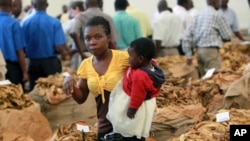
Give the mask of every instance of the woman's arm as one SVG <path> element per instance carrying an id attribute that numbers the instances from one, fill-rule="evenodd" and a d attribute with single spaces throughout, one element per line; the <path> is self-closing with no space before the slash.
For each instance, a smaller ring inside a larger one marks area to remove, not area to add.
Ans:
<path id="1" fill-rule="evenodd" d="M 63 86 L 63 90 L 66 95 L 71 96 L 72 96 L 75 101 L 79 104 L 81 104 L 85 102 L 89 94 L 89 90 L 87 84 L 87 80 L 85 79 L 80 79 L 76 85 L 76 83 L 71 76 L 67 77 L 66 76 Z"/>

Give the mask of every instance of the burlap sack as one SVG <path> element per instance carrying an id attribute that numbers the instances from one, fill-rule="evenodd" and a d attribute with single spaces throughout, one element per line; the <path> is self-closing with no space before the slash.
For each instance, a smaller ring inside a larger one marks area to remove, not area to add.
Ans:
<path id="1" fill-rule="evenodd" d="M 33 112 L 41 112 L 40 107 L 40 106 L 37 102 L 33 101 L 31 102 L 34 103 L 30 106 L 24 109 L 25 110 Z"/>
<path id="2" fill-rule="evenodd" d="M 227 90 L 229 87 L 234 81 L 239 79 L 239 78 L 243 75 L 230 73 L 228 72 L 229 73 L 225 72 L 226 73 L 221 72 L 216 74 L 215 74 L 212 79 L 213 79 L 215 83 L 219 85 L 220 89 L 225 90 Z"/>
<path id="3" fill-rule="evenodd" d="M 153 122 L 163 123 L 166 122 L 180 118 L 184 118 L 185 117 L 193 119 L 197 122 L 202 120 L 203 117 L 206 110 L 202 105 L 201 103 L 197 103 L 199 104 L 187 105 L 172 105 L 159 109 L 157 114 L 155 116 L 154 114 Z"/>
<path id="4" fill-rule="evenodd" d="M 184 77 L 191 74 L 195 71 L 195 66 L 189 66 L 184 63 L 180 64 L 178 64 L 170 68 L 169 67 L 169 71 L 173 74 L 174 77 Z"/>
<path id="5" fill-rule="evenodd" d="M 153 121 L 150 132 L 151 134 L 150 136 L 158 140 L 159 141 L 165 141 L 171 138 L 176 137 L 183 133 L 187 131 L 189 126 L 194 124 L 201 120 L 205 112 L 205 110 L 200 103 L 195 105 L 179 106 L 169 106 L 159 110 L 159 113 L 155 115 Z"/>
<path id="6" fill-rule="evenodd" d="M 147 137 L 146 140 L 147 141 L 159 141 L 151 137 Z"/>
<path id="7" fill-rule="evenodd" d="M 89 94 L 88 98 L 85 103 L 80 105 L 75 102 L 73 98 L 69 98 L 58 104 L 49 104 L 47 100 L 40 96 L 37 89 L 34 89 L 30 94 L 33 100 L 40 104 L 42 114 L 47 118 L 52 129 L 52 131 L 54 131 L 61 125 L 75 121 L 79 120 L 83 120 L 90 124 L 90 125 L 94 125 L 97 121 L 96 114 L 96 107 L 94 97 L 92 94 Z"/>
<path id="8" fill-rule="evenodd" d="M 185 85 L 186 85 L 189 79 L 193 79 L 194 80 L 199 79 L 199 76 L 197 67 L 195 65 L 189 66 L 187 64 L 183 63 L 182 64 L 178 64 L 173 67 L 169 68 L 170 73 L 171 71 L 172 76 L 176 77 L 180 77 L 185 79 L 184 83 L 183 81 L 185 87 Z"/>
<path id="9" fill-rule="evenodd" d="M 30 137 L 25 135 L 22 135 L 14 133 L 3 133 L 3 136 L 1 141 L 36 141 L 34 140 Z"/>
<path id="10" fill-rule="evenodd" d="M 232 83 L 228 90 L 227 91 L 224 98 L 224 104 L 225 108 L 229 109 L 230 108 L 246 109 L 250 109 L 250 77 L 250 73 L 247 73 L 239 79 Z"/>
<path id="11" fill-rule="evenodd" d="M 187 131 L 189 126 L 194 124 L 197 122 L 193 119 L 191 119 L 187 117 L 184 117 L 175 119 L 165 122 L 161 123 L 153 122 L 152 123 L 150 131 L 150 136 L 157 140 L 158 141 L 165 141 L 171 138 L 176 137 L 177 137 L 182 134 L 186 132 Z"/>
<path id="12" fill-rule="evenodd" d="M 223 104 L 224 95 L 217 94 L 214 96 L 213 97 L 211 101 L 207 106 L 207 113 L 216 113 L 216 112 L 224 107 Z"/>
<path id="13" fill-rule="evenodd" d="M 4 130 L 2 130 L 6 133 L 13 133 L 21 135 L 29 136 L 30 137 L 36 141 L 44 141 L 53 134 L 52 133 L 52 132 L 47 119 L 40 113 L 36 112 L 32 112 L 25 110 L 15 110 L 10 109 L 6 110 L 1 110 L 0 113 L 0 124 Z"/>

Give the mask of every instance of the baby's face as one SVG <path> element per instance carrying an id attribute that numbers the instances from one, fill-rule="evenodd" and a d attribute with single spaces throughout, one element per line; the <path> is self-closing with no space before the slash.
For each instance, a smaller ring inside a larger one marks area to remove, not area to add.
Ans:
<path id="1" fill-rule="evenodd" d="M 142 66 L 142 56 L 138 56 L 138 55 L 134 50 L 134 48 L 130 47 L 128 48 L 129 60 L 130 67 L 134 68 L 138 68 Z"/>

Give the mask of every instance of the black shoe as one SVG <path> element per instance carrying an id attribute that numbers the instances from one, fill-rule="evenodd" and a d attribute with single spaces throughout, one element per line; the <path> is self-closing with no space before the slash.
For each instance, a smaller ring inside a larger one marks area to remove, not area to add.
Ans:
<path id="1" fill-rule="evenodd" d="M 107 134 L 104 136 L 105 137 L 100 140 L 104 141 L 123 141 L 123 136 L 121 134 L 117 133 L 111 133 Z"/>

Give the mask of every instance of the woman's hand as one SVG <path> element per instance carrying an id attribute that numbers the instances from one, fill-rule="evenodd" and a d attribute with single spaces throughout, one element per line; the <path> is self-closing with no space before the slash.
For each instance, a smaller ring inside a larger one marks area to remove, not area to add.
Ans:
<path id="1" fill-rule="evenodd" d="M 71 96 L 74 91 L 74 88 L 75 82 L 72 76 L 66 76 L 64 79 L 63 87 L 63 91 L 66 95 L 67 96 Z"/>

